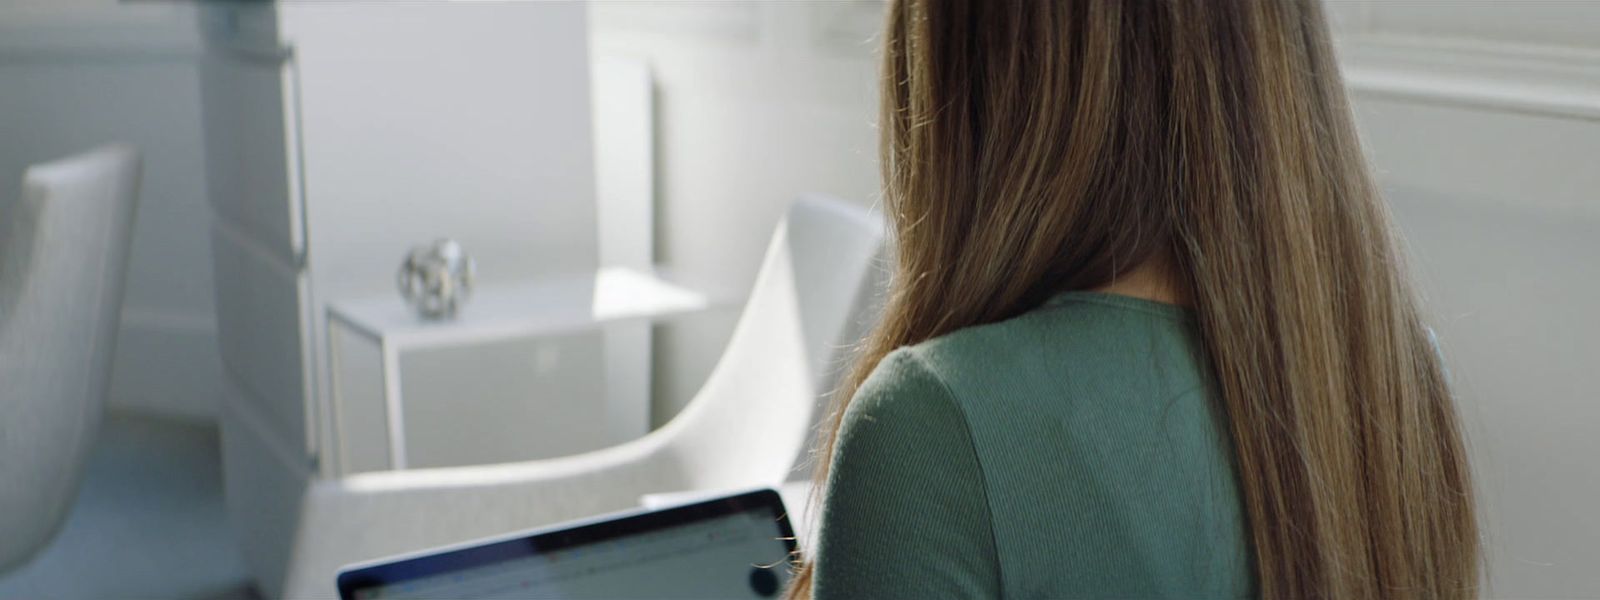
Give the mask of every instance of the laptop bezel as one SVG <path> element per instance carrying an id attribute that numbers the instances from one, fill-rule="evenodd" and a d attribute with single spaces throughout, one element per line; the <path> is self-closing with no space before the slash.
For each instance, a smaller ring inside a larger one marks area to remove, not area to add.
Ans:
<path id="1" fill-rule="evenodd" d="M 710 519 L 766 508 L 774 515 L 780 540 L 786 544 L 788 554 L 793 554 L 797 548 L 794 532 L 780 495 L 773 488 L 753 491 L 655 510 L 638 509 L 473 541 L 430 550 L 347 566 L 338 573 L 336 582 L 341 600 L 353 600 L 357 591 L 377 586 L 387 586 L 428 577 L 593 543 L 665 529 Z"/>

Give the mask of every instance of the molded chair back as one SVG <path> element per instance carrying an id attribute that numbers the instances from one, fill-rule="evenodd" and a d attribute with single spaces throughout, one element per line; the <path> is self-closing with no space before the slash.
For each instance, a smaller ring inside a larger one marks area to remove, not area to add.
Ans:
<path id="1" fill-rule="evenodd" d="M 881 219 L 859 207 L 818 196 L 797 200 L 773 236 L 753 290 L 719 362 L 698 394 L 670 423 L 638 439 L 596 451 L 558 458 L 487 465 L 362 473 L 340 479 L 313 482 L 304 494 L 291 545 L 282 581 L 275 570 L 256 573 L 265 595 L 304 598 L 335 596 L 334 574 L 343 565 L 637 506 L 641 496 L 649 493 L 757 487 L 782 483 L 809 446 L 820 402 L 853 352 L 854 341 L 877 319 L 876 303 L 883 279 L 877 269 L 883 242 Z M 247 538 L 246 542 L 270 547 L 276 540 Z"/>
<path id="2" fill-rule="evenodd" d="M 99 429 L 109 379 L 137 195 L 139 162 L 136 152 L 127 146 L 112 145 L 59 161 L 34 166 L 25 171 L 22 195 L 0 217 L 0 372 L 0 573 L 26 562 L 56 534 L 73 502 L 89 451 Z"/>
<path id="3" fill-rule="evenodd" d="M 746 306 L 719 361 L 696 397 L 666 429 L 674 436 L 673 449 L 690 468 L 691 487 L 707 489 L 781 483 L 804 458 L 825 400 L 854 356 L 855 344 L 877 318 L 882 282 L 883 221 L 877 215 L 840 201 L 818 196 L 798 198 L 774 234 Z"/>

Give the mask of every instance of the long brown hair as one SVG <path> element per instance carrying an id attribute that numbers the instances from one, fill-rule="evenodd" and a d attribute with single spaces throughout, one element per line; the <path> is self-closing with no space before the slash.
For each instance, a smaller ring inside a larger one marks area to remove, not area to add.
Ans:
<path id="1" fill-rule="evenodd" d="M 1011 0 L 895 0 L 889 8 L 883 56 L 881 134 L 885 197 L 897 244 L 892 286 L 882 321 L 870 335 L 822 427 L 816 457 L 817 490 L 824 485 L 841 416 L 855 389 L 888 352 L 966 327 L 1015 317 L 1062 290 L 1095 288 L 1152 259 L 1166 262 L 1193 309 L 1235 452 L 1260 593 L 1265 597 L 1473 597 L 1477 590 L 1478 542 L 1468 469 L 1455 409 L 1434 347 L 1404 273 L 1387 210 L 1367 171 L 1318 0 Z M 813 570 L 802 561 L 789 595 L 809 597 Z"/>

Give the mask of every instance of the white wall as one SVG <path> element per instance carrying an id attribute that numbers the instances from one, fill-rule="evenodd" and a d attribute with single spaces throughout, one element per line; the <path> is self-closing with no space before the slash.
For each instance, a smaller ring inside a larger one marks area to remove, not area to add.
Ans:
<path id="1" fill-rule="evenodd" d="M 594 57 L 638 58 L 650 64 L 656 77 L 657 260 L 674 280 L 708 294 L 719 309 L 658 327 L 654 339 L 654 423 L 664 423 L 696 393 L 721 352 L 752 282 L 769 236 L 789 201 L 801 192 L 820 191 L 865 204 L 877 200 L 875 39 L 883 7 L 879 1 L 851 2 L 591 3 L 591 47 Z"/>
<path id="2" fill-rule="evenodd" d="M 0 4 L 0 203 L 15 200 L 25 165 L 56 158 L 112 140 L 131 142 L 142 151 L 145 168 L 111 390 L 110 403 L 187 418 L 212 419 L 221 373 L 216 353 L 207 228 L 210 213 L 206 202 L 195 61 L 197 55 L 192 10 L 184 5 L 118 6 L 109 0 L 50 2 L 9 0 Z"/>
<path id="3" fill-rule="evenodd" d="M 1600 301 L 1600 172 L 1594 168 L 1600 153 L 1600 2 L 1452 2 L 1416 3 L 1332 3 L 1340 18 L 1343 58 L 1366 146 L 1408 241 L 1463 412 L 1485 528 L 1488 597 L 1593 597 L 1600 593 L 1600 512 L 1600 436 L 1600 317 L 1593 312 Z"/>

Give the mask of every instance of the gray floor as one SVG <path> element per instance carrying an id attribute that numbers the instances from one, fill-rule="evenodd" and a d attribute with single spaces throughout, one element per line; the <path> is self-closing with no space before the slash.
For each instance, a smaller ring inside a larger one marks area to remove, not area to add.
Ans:
<path id="1" fill-rule="evenodd" d="M 0 598 L 172 598 L 215 599 L 252 597 L 244 569 L 226 522 L 222 498 L 217 432 L 214 427 L 115 412 L 107 416 L 77 499 L 60 534 L 33 561 L 18 570 L 0 576 Z"/>

